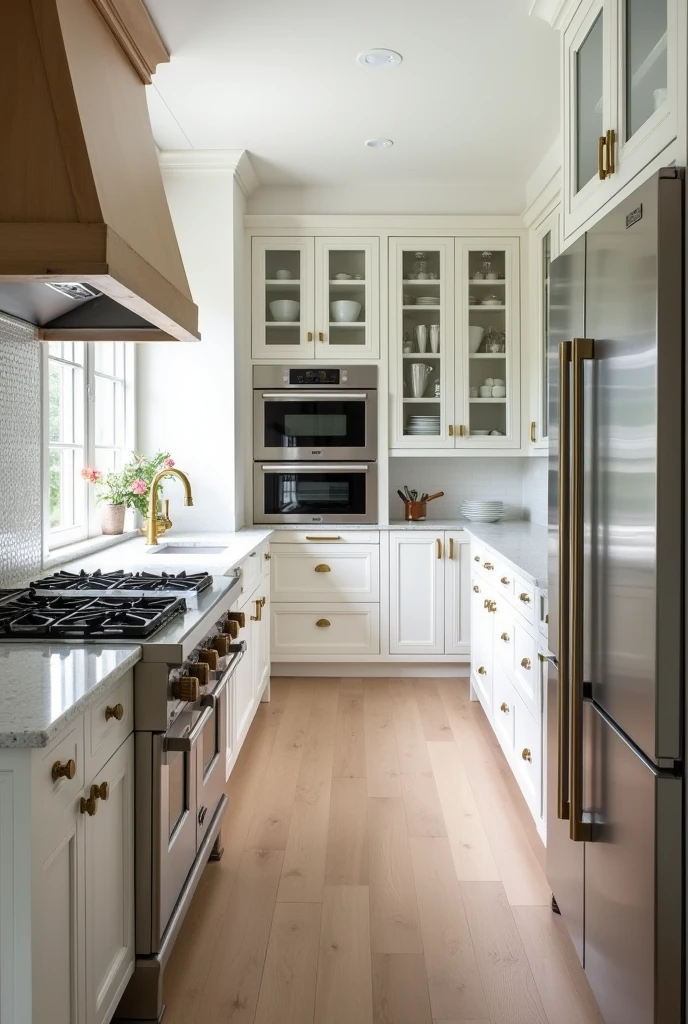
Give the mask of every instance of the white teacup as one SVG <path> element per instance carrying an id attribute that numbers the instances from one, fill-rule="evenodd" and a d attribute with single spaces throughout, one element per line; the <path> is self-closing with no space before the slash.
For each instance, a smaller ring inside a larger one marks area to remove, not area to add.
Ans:
<path id="1" fill-rule="evenodd" d="M 498 280 L 498 273 L 496 272 L 488 272 L 485 276 L 486 280 Z"/>

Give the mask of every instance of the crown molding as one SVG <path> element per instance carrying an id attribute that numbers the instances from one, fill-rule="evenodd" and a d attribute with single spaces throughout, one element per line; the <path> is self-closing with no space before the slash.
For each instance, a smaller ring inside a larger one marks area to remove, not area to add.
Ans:
<path id="1" fill-rule="evenodd" d="M 204 174 L 231 174 L 243 193 L 247 198 L 259 187 L 260 182 L 247 151 L 243 150 L 207 150 L 185 149 L 170 151 L 160 151 L 159 156 L 160 167 L 163 174 L 197 173 Z"/>
<path id="2" fill-rule="evenodd" d="M 158 64 L 170 62 L 170 55 L 157 30 L 142 0 L 93 0 L 93 3 L 139 76 L 146 85 L 150 84 Z"/>
<path id="3" fill-rule="evenodd" d="M 530 16 L 535 16 L 545 21 L 552 27 L 556 29 L 562 29 L 576 9 L 581 0 L 532 0 L 529 12 Z"/>

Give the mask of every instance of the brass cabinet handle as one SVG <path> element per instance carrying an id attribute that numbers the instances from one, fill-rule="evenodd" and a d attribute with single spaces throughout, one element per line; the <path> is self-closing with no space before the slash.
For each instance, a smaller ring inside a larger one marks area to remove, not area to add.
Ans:
<path id="1" fill-rule="evenodd" d="M 532 443 L 535 443 L 537 439 L 536 426 L 536 422 L 531 420 L 530 429 L 530 439 Z"/>
<path id="2" fill-rule="evenodd" d="M 322 628 L 329 627 L 331 624 L 329 620 L 325 618 L 322 618 L 316 621 L 316 626 Z"/>
<path id="3" fill-rule="evenodd" d="M 609 129 L 606 134 L 606 163 L 605 168 L 607 176 L 615 173 L 615 152 L 616 134 L 614 129 Z"/>
<path id="4" fill-rule="evenodd" d="M 450 560 L 454 560 L 454 539 L 450 536 L 449 543 L 449 548 L 448 557 Z"/>
<path id="5" fill-rule="evenodd" d="M 310 542 L 333 542 L 342 540 L 340 536 L 310 536 L 306 535 L 306 540 Z"/>
<path id="6" fill-rule="evenodd" d="M 321 344 L 325 340 L 323 332 L 319 332 L 318 335 L 318 339 Z"/>
<path id="7" fill-rule="evenodd" d="M 506 577 L 502 577 L 500 581 L 503 585 L 508 585 L 510 584 L 510 580 Z"/>
<path id="8" fill-rule="evenodd" d="M 476 593 L 480 593 L 480 587 L 477 585 L 473 585 L 473 591 Z"/>
<path id="9" fill-rule="evenodd" d="M 442 542 L 440 538 L 436 538 L 437 552 L 437 559 L 441 559 L 442 557 Z"/>
<path id="10" fill-rule="evenodd" d="M 454 426 L 450 423 L 448 426 L 448 435 L 449 437 L 453 437 L 454 433 Z"/>
<path id="11" fill-rule="evenodd" d="M 314 571 L 320 573 L 327 573 L 332 571 L 329 565 L 322 563 L 315 567 Z"/>
<path id="12" fill-rule="evenodd" d="M 481 666 L 477 668 L 478 674 L 483 675 L 481 676 L 487 675 L 487 669 L 483 666 Z"/>
<path id="13" fill-rule="evenodd" d="M 598 138 L 598 176 L 600 180 L 604 180 L 607 176 L 607 171 L 605 167 L 605 151 L 607 140 L 606 136 L 603 135 Z"/>
<path id="14" fill-rule="evenodd" d="M 484 569 L 490 571 L 494 570 L 494 566 L 492 563 L 488 562 L 484 562 L 483 565 Z"/>
<path id="15" fill-rule="evenodd" d="M 76 763 L 74 759 L 70 759 L 63 763 L 59 761 L 54 762 L 51 772 L 52 780 L 55 782 L 61 778 L 65 778 L 71 780 L 75 777 L 76 771 Z"/>
<path id="16" fill-rule="evenodd" d="M 531 598 L 528 594 L 524 592 L 519 595 L 519 600 L 522 602 L 527 604 L 530 603 Z"/>
<path id="17" fill-rule="evenodd" d="M 531 661 L 529 658 L 525 657 L 521 660 L 521 665 L 524 669 L 529 670 L 531 669 Z"/>
<path id="18" fill-rule="evenodd" d="M 465 425 L 462 424 L 458 426 L 458 433 L 460 437 L 464 437 L 467 436 L 468 432 L 465 426 Z"/>
<path id="19" fill-rule="evenodd" d="M 113 718 L 118 722 L 123 720 L 124 714 L 124 709 L 122 703 L 118 703 L 113 706 L 106 706 L 105 711 L 105 719 L 108 721 Z"/>
<path id="20" fill-rule="evenodd" d="M 257 614 L 250 616 L 251 621 L 261 621 L 262 617 L 262 608 L 261 599 L 254 600 L 256 613 Z"/>
<path id="21" fill-rule="evenodd" d="M 510 710 L 509 706 L 506 702 L 502 702 L 500 706 L 500 711 L 501 711 L 506 714 L 509 714 Z"/>
<path id="22" fill-rule="evenodd" d="M 510 637 L 508 633 L 505 632 L 501 634 L 501 640 L 507 643 L 510 642 Z"/>
<path id="23" fill-rule="evenodd" d="M 313 334 L 310 330 L 308 333 L 307 331 L 307 340 L 309 343 L 313 342 Z"/>
<path id="24" fill-rule="evenodd" d="M 572 433 L 571 452 L 572 462 L 571 485 L 571 646 L 570 661 L 571 691 L 570 703 L 571 711 L 570 738 L 570 811 L 569 820 L 571 840 L 579 842 L 591 840 L 591 823 L 583 821 L 583 772 L 582 761 L 583 727 L 583 551 L 584 496 L 583 492 L 584 464 L 584 361 L 594 359 L 594 342 L 589 339 L 575 338 L 572 344 Z"/>
<path id="25" fill-rule="evenodd" d="M 521 755 L 523 760 L 532 763 L 532 755 L 530 749 L 524 748 Z"/>

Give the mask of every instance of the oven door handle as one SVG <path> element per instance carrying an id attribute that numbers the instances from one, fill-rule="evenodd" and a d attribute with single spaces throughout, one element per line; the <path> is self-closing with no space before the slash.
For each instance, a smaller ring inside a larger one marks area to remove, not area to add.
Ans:
<path id="1" fill-rule="evenodd" d="M 367 473 L 369 469 L 368 464 L 334 463 L 336 464 L 315 463 L 301 464 L 284 462 L 279 464 L 260 465 L 261 470 L 265 472 L 279 472 L 290 475 L 296 472 L 310 472 L 319 473 L 324 471 L 344 473 L 357 472 Z"/>
<path id="2" fill-rule="evenodd" d="M 163 738 L 163 750 L 166 752 L 173 752 L 190 753 L 195 744 L 201 735 L 207 723 L 214 713 L 214 706 L 206 705 L 194 726 L 185 736 L 167 736 Z"/>
<path id="3" fill-rule="evenodd" d="M 246 642 L 241 640 L 244 650 L 235 653 L 231 663 L 227 668 L 213 691 L 202 696 L 200 701 L 201 707 L 207 707 L 216 708 L 222 693 L 226 688 L 239 663 L 243 657 L 246 649 Z"/>
<path id="4" fill-rule="evenodd" d="M 302 392 L 288 393 L 279 392 L 275 393 L 261 393 L 262 400 L 276 400 L 292 402 L 303 400 L 317 400 L 321 399 L 330 400 L 367 400 L 368 396 L 367 392 L 343 392 L 339 393 L 325 392 Z"/>

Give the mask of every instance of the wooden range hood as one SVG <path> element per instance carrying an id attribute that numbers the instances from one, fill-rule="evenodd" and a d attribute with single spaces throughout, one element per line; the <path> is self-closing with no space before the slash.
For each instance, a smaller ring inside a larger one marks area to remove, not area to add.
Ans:
<path id="1" fill-rule="evenodd" d="M 10 0 L 2 5 L 0 25 L 0 139 L 0 311 L 34 324 L 38 340 L 198 341 L 198 310 L 192 300 L 165 196 L 146 103 L 144 81 L 167 53 L 140 0 Z M 142 41 L 135 38 L 135 30 L 143 30 Z"/>

